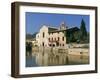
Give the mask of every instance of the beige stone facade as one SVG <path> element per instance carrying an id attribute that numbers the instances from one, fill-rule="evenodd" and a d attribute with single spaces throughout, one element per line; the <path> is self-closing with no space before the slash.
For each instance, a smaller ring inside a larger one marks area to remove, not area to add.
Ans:
<path id="1" fill-rule="evenodd" d="M 65 32 L 67 28 L 66 27 L 64 22 L 62 23 L 61 24 L 59 29 L 58 29 L 54 27 L 50 26 L 43 25 L 40 29 L 36 36 L 37 45 L 40 46 L 48 47 L 53 46 L 57 46 L 55 47 L 60 46 L 65 46 L 66 45 L 66 41 Z"/>

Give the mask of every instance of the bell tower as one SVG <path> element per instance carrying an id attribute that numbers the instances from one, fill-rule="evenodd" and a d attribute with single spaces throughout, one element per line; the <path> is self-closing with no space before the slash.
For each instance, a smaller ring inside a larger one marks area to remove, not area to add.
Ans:
<path id="1" fill-rule="evenodd" d="M 67 28 L 65 22 L 63 21 L 60 25 L 60 30 L 66 30 Z"/>

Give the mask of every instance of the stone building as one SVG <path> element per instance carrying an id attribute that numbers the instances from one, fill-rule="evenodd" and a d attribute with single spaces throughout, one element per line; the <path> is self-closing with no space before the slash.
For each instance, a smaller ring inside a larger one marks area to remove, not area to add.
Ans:
<path id="1" fill-rule="evenodd" d="M 36 41 L 38 42 L 37 45 L 39 46 L 43 46 L 47 47 L 52 46 L 64 46 L 66 42 L 66 40 L 64 34 L 64 30 L 66 30 L 65 23 L 63 22 L 60 27 L 60 29 L 58 29 L 54 27 L 43 25 L 40 30 L 37 34 L 36 37 Z"/>
<path id="2" fill-rule="evenodd" d="M 51 26 L 44 25 L 40 28 L 39 32 L 36 34 L 36 41 L 37 41 L 37 44 L 38 46 L 43 46 L 44 47 L 56 46 L 57 47 L 61 46 L 62 47 L 62 46 L 66 46 L 66 42 L 67 42 L 67 36 L 66 36 L 66 32 L 71 29 L 68 29 L 68 27 L 66 26 L 66 24 L 63 22 L 61 23 L 61 25 L 59 26 L 59 28 L 53 27 Z M 75 28 L 75 30 L 77 30 L 76 28 L 78 27 Z M 72 28 L 71 28 L 72 29 Z M 79 29 L 78 30 L 79 30 Z"/>

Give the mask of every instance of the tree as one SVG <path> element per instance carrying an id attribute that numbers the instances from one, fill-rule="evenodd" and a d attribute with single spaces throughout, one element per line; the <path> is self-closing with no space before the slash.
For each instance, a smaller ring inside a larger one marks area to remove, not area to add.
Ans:
<path id="1" fill-rule="evenodd" d="M 84 20 L 82 19 L 80 27 L 80 40 L 81 42 L 85 42 L 87 39 L 87 35 L 86 26 Z"/>

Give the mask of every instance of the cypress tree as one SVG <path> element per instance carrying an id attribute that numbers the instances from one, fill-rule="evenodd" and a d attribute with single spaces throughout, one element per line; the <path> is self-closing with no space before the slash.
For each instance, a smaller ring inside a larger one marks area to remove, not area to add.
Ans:
<path id="1" fill-rule="evenodd" d="M 81 42 L 85 42 L 87 39 L 87 35 L 86 26 L 84 20 L 82 19 L 80 27 L 80 40 Z"/>

